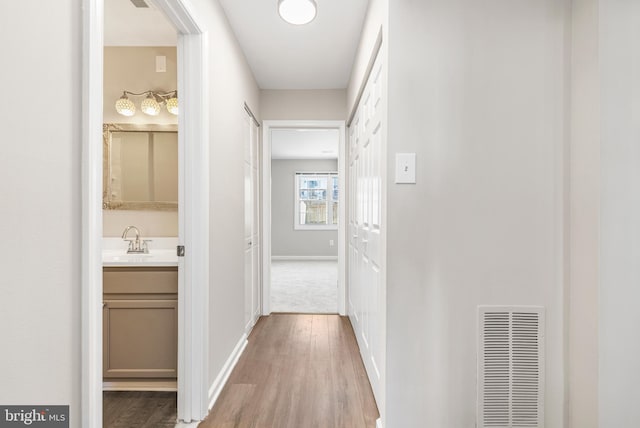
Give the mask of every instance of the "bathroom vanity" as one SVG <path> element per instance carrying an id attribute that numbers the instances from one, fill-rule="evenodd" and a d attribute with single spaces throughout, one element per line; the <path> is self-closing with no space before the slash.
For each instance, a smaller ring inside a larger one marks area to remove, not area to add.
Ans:
<path id="1" fill-rule="evenodd" d="M 116 251 L 103 251 L 103 377 L 106 384 L 119 386 L 111 389 L 127 389 L 127 385 L 137 384 L 136 389 L 141 389 L 155 381 L 175 381 L 177 377 L 178 303 L 178 266 L 175 250 L 153 251 L 149 254 L 127 254 L 122 250 Z"/>
<path id="2" fill-rule="evenodd" d="M 177 378 L 177 325 L 178 293 L 177 267 L 104 267 L 103 272 L 103 374 L 104 378 Z"/>

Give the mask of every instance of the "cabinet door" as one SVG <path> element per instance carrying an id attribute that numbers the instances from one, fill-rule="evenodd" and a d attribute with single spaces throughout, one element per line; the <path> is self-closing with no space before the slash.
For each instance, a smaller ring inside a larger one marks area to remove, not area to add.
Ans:
<path id="1" fill-rule="evenodd" d="M 108 378 L 177 378 L 177 300 L 105 300 L 103 312 L 103 377 Z"/>

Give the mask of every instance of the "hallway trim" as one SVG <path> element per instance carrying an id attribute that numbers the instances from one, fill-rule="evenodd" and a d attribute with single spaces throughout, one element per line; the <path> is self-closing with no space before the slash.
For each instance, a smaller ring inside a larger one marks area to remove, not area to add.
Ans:
<path id="1" fill-rule="evenodd" d="M 102 370 L 102 271 L 102 155 L 103 95 L 103 45 L 104 9 L 103 0 L 83 0 L 82 89 L 82 178 L 81 195 L 82 199 L 81 276 L 81 382 L 81 427 L 101 428 L 103 415 Z"/>
<path id="2" fill-rule="evenodd" d="M 210 410 L 214 405 L 227 382 L 229 377 L 236 365 L 240 357 L 243 353 L 248 343 L 248 337 L 244 333 L 240 340 L 237 344 L 214 381 L 210 386 L 208 394 L 209 400 L 208 410 Z"/>
<path id="3" fill-rule="evenodd" d="M 333 256 L 272 256 L 271 259 L 273 261 L 285 261 L 289 260 L 294 261 L 337 261 L 339 257 Z"/>

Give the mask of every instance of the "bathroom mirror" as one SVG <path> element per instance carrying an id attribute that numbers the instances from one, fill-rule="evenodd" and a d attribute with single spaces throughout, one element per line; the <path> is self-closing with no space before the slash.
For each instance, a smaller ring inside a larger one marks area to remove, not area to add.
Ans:
<path id="1" fill-rule="evenodd" d="M 178 148 L 177 125 L 144 125 L 122 124 L 103 124 L 104 167 L 103 172 L 103 208 L 123 210 L 159 210 L 164 211 L 177 210 L 178 202 Z"/>

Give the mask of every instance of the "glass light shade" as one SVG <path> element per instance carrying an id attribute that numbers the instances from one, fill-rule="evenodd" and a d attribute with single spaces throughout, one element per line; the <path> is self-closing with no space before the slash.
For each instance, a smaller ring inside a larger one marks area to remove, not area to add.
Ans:
<path id="1" fill-rule="evenodd" d="M 168 99 L 167 98 L 166 105 L 167 109 L 171 114 L 178 115 L 179 110 L 178 109 L 178 99 L 176 95 L 175 95 Z"/>
<path id="2" fill-rule="evenodd" d="M 133 102 L 125 94 L 115 102 L 115 107 L 117 112 L 122 115 L 127 116 L 132 116 L 135 114 L 136 108 Z"/>
<path id="3" fill-rule="evenodd" d="M 150 94 L 141 102 L 141 110 L 146 114 L 153 116 L 157 116 L 160 112 L 161 107 L 152 94 Z"/>
<path id="4" fill-rule="evenodd" d="M 317 7 L 314 0 L 279 0 L 278 7 L 278 11 L 281 17 L 287 22 L 296 25 L 303 25 L 309 23 L 316 17 Z"/>

